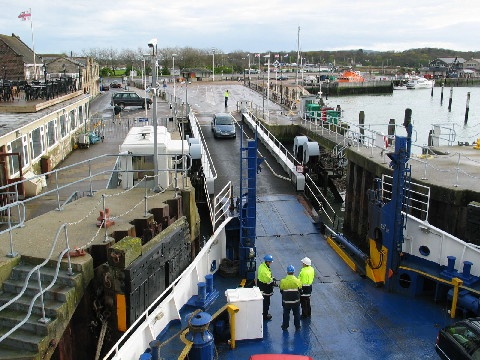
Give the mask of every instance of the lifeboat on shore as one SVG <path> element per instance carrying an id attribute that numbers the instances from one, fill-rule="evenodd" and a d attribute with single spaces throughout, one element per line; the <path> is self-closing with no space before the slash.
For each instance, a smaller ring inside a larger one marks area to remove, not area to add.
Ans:
<path id="1" fill-rule="evenodd" d="M 337 78 L 337 81 L 340 82 L 363 82 L 366 80 L 360 74 L 360 72 L 356 71 L 344 71 L 341 76 Z"/>

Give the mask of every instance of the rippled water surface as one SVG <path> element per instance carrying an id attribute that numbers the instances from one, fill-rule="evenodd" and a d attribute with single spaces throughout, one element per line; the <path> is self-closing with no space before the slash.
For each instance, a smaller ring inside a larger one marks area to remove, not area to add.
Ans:
<path id="1" fill-rule="evenodd" d="M 412 109 L 412 121 L 416 135 L 416 145 L 427 145 L 428 136 L 433 124 L 442 124 L 446 127 L 452 127 L 455 132 L 455 142 L 460 141 L 472 142 L 480 137 L 480 87 L 454 87 L 453 91 L 451 111 L 448 110 L 451 88 L 443 88 L 443 104 L 441 104 L 441 87 L 434 87 L 432 98 L 430 89 L 404 90 L 397 90 L 387 95 L 367 95 L 357 96 L 329 97 L 327 103 L 331 106 L 340 105 L 343 111 L 343 120 L 358 124 L 359 112 L 363 110 L 365 114 L 365 124 L 373 126 L 376 131 L 387 133 L 387 125 L 390 119 L 395 119 L 397 125 L 402 125 L 406 108 Z M 468 122 L 464 125 L 467 102 L 467 93 L 470 93 L 469 111 Z M 400 133 L 397 128 L 398 135 L 405 135 Z M 445 142 L 440 144 L 447 145 Z"/>

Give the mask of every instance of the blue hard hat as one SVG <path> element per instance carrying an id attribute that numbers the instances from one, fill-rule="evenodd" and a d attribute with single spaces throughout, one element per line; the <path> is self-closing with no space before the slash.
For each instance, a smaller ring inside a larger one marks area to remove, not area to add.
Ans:
<path id="1" fill-rule="evenodd" d="M 269 254 L 268 254 L 264 256 L 264 261 L 269 262 L 273 262 L 273 256 Z"/>
<path id="2" fill-rule="evenodd" d="M 287 268 L 287 273 L 294 273 L 295 271 L 295 269 L 293 265 L 289 265 Z"/>

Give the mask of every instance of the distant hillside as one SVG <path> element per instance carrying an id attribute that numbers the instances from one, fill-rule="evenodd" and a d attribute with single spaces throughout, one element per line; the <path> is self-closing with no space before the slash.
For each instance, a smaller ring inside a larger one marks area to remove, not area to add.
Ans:
<path id="1" fill-rule="evenodd" d="M 416 49 L 411 49 L 399 52 L 393 51 L 382 52 L 362 49 L 354 50 L 330 51 L 311 51 L 303 53 L 308 62 L 317 62 L 320 57 L 322 63 L 331 63 L 347 65 L 352 65 L 361 64 L 364 66 L 395 66 L 416 68 L 427 65 L 433 59 L 444 57 L 458 57 L 467 60 L 474 58 L 480 58 L 480 51 L 474 52 L 465 52 L 446 49 L 430 48 L 420 48 Z"/>

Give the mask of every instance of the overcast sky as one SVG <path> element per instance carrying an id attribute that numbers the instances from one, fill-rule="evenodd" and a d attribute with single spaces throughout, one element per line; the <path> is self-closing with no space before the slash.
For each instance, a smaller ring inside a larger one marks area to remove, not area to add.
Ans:
<path id="1" fill-rule="evenodd" d="M 159 48 L 179 48 L 214 49 L 225 53 L 241 50 L 253 53 L 291 51 L 296 51 L 299 43 L 300 51 L 323 50 L 344 50 L 357 49 L 387 51 L 401 51 L 413 48 L 433 47 L 464 51 L 480 51 L 480 0 L 474 0 L 395 0 L 282 0 L 270 1 L 248 0 L 235 1 L 223 0 L 174 0 L 170 1 L 136 0 L 59 1 L 45 0 L 0 0 L 0 33 L 7 35 L 17 34 L 28 46 L 32 47 L 32 33 L 29 21 L 21 21 L 17 16 L 23 11 L 31 9 L 35 50 L 38 53 L 80 53 L 84 50 L 95 48 L 137 49 L 146 48 L 150 39 L 157 38 Z"/>

